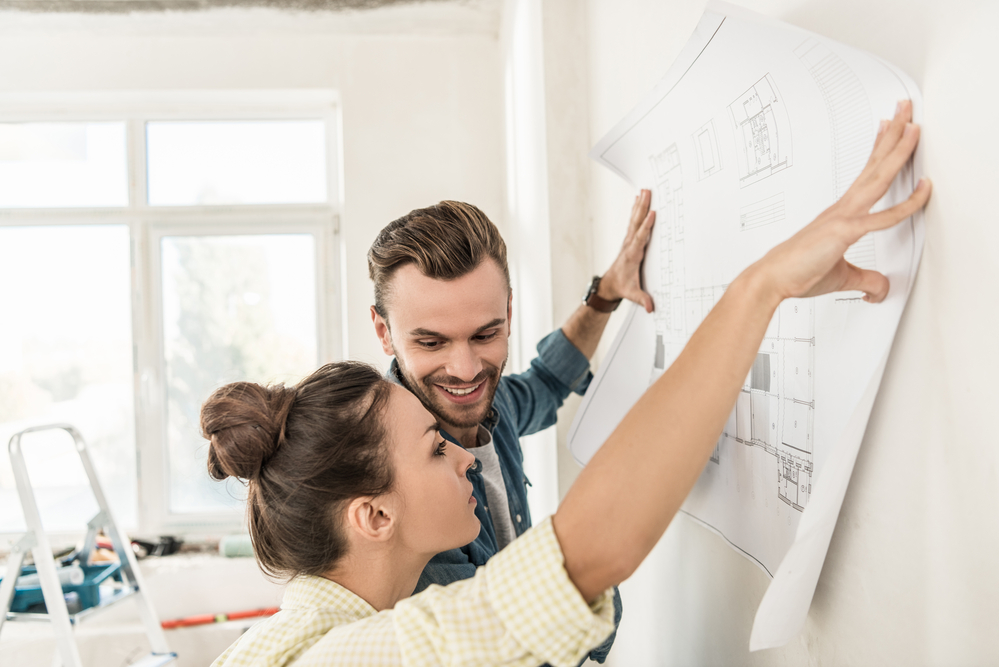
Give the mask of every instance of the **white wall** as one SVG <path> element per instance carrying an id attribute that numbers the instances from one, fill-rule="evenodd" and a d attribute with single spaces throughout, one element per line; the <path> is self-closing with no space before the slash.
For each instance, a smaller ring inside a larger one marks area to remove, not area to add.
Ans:
<path id="1" fill-rule="evenodd" d="M 388 361 L 376 343 L 368 313 L 373 298 L 364 255 L 381 227 L 412 209 L 450 198 L 476 203 L 502 227 L 504 202 L 503 99 L 498 38 L 500 3 L 489 0 L 464 3 L 433 3 L 360 12 L 298 13 L 256 9 L 129 15 L 39 15 L 0 11 L 0 92 L 31 91 L 326 88 L 338 91 L 342 101 L 344 181 L 342 228 L 345 240 L 347 353 L 352 357 L 383 365 Z"/>
<path id="2" fill-rule="evenodd" d="M 927 235 L 922 264 L 908 308 L 904 315 L 806 625 L 799 638 L 784 648 L 748 655 L 748 631 L 769 579 L 715 536 L 686 519 L 678 518 L 640 572 L 624 586 L 625 617 L 612 657 L 615 665 L 995 664 L 999 657 L 999 575 L 994 556 L 999 550 L 999 455 L 993 441 L 999 355 L 994 342 L 999 324 L 995 270 L 999 231 L 989 197 L 998 180 L 995 69 L 999 59 L 999 6 L 991 2 L 942 2 L 895 0 L 747 0 L 737 3 L 885 57 L 909 72 L 921 87 L 925 103 L 923 139 L 926 169 L 936 185 L 927 213 Z M 585 105 L 589 114 L 588 143 L 592 145 L 661 78 L 695 25 L 706 3 L 650 0 L 589 0 L 586 4 L 587 60 L 577 64 L 586 80 L 584 99 L 579 86 L 547 87 L 549 105 Z M 587 211 L 592 228 L 577 230 L 578 239 L 592 234 L 593 271 L 607 267 L 620 243 L 632 192 L 614 174 L 590 166 Z M 546 34 L 564 23 L 558 2 L 543 2 L 547 50 L 557 41 Z M 603 351 L 614 333 L 607 331 Z"/>

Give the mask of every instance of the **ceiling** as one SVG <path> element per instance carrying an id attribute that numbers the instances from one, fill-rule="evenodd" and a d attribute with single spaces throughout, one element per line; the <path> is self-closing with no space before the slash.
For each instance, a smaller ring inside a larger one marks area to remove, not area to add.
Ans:
<path id="1" fill-rule="evenodd" d="M 178 11 L 194 11 L 221 8 L 244 7 L 261 7 L 301 11 L 327 11 L 369 9 L 398 5 L 434 2 L 453 2 L 457 0 L 0 0 L 0 10 L 11 10 L 41 13 L 120 13 Z"/>

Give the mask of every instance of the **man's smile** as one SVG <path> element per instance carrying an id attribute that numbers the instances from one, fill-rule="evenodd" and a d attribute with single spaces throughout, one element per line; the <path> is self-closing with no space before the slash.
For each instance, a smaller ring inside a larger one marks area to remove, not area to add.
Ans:
<path id="1" fill-rule="evenodd" d="M 484 395 L 487 382 L 484 380 L 477 384 L 464 387 L 458 387 L 447 385 L 433 384 L 440 394 L 447 398 L 450 402 L 462 405 L 473 403 L 477 401 Z"/>

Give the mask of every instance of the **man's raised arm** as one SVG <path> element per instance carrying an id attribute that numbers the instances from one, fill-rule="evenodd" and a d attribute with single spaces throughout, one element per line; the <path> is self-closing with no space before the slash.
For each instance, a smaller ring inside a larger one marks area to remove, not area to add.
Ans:
<path id="1" fill-rule="evenodd" d="M 650 210 L 651 194 L 649 190 L 641 190 L 633 205 L 627 233 L 618 256 L 600 279 L 595 293 L 596 299 L 590 299 L 590 305 L 581 305 L 568 319 L 562 328 L 564 334 L 588 359 L 592 358 L 615 305 L 623 299 L 634 301 L 651 313 L 654 307 L 652 298 L 641 286 L 641 266 L 655 220 L 655 212 Z"/>

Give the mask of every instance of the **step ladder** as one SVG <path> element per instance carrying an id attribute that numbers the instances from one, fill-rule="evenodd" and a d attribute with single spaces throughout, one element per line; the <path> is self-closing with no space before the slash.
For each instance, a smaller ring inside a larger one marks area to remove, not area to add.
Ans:
<path id="1" fill-rule="evenodd" d="M 53 424 L 25 429 L 11 437 L 8 447 L 16 484 L 28 531 L 12 547 L 4 577 L 0 583 L 0 631 L 5 621 L 47 621 L 52 624 L 57 644 L 55 663 L 68 667 L 83 667 L 72 629 L 75 624 L 111 605 L 128 598 L 134 598 L 153 652 L 134 663 L 130 667 L 155 667 L 169 663 L 178 657 L 169 648 L 157 615 L 144 591 L 144 584 L 130 542 L 114 521 L 91 461 L 85 442 L 77 429 L 67 424 Z M 72 437 L 99 507 L 98 513 L 89 521 L 83 549 L 80 554 L 81 565 L 86 565 L 94 552 L 98 530 L 105 529 L 120 560 L 121 585 L 111 595 L 103 597 L 98 605 L 73 614 L 69 613 L 57 572 L 50 543 L 42 527 L 39 511 L 27 469 L 21 443 L 22 435 L 48 430 L 64 430 Z M 18 613 L 10 611 L 15 591 L 15 585 L 25 557 L 29 549 L 33 555 L 46 607 L 47 613 Z"/>

